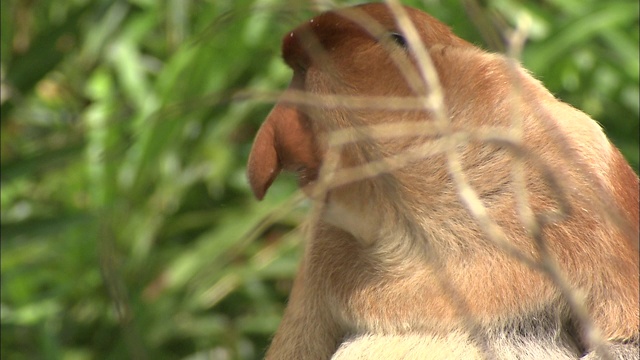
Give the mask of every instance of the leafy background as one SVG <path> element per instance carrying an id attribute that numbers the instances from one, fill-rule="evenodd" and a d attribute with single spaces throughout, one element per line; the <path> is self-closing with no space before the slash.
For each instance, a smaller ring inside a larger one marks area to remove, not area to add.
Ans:
<path id="1" fill-rule="evenodd" d="M 279 39 L 288 30 L 313 14 L 318 4 L 291 0 L 166 0 L 93 1 L 7 0 L 1 1 L 1 299 L 1 354 L 8 359 L 259 359 L 278 323 L 297 263 L 301 238 L 297 228 L 309 204 L 292 201 L 296 183 L 287 177 L 278 180 L 262 203 L 253 200 L 244 173 L 252 138 L 271 105 L 251 96 L 233 97 L 239 90 L 276 91 L 285 87 L 290 74 L 279 58 Z M 450 25 L 459 35 L 488 49 L 501 51 L 501 35 L 524 13 L 532 19 L 532 32 L 522 60 L 557 96 L 593 115 L 637 170 L 639 118 L 638 1 L 560 0 L 519 1 L 511 0 L 461 1 L 404 1 L 426 10 Z"/>

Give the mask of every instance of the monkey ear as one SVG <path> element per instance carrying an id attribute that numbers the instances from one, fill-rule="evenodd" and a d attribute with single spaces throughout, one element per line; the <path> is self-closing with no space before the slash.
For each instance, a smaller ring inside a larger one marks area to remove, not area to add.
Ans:
<path id="1" fill-rule="evenodd" d="M 297 172 L 300 184 L 303 185 L 315 179 L 320 162 L 318 158 L 312 133 L 307 119 L 295 108 L 278 103 L 271 112 L 259 130 L 254 142 L 248 161 L 248 179 L 254 194 L 260 201 L 281 170 L 288 170 Z"/>

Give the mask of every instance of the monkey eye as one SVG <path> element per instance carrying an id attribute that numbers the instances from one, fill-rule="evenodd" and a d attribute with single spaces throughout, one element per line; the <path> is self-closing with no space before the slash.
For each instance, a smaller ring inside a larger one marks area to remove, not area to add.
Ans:
<path id="1" fill-rule="evenodd" d="M 406 49 L 407 47 L 407 42 L 405 38 L 402 34 L 396 32 L 392 32 L 388 34 L 394 42 L 400 46 Z"/>

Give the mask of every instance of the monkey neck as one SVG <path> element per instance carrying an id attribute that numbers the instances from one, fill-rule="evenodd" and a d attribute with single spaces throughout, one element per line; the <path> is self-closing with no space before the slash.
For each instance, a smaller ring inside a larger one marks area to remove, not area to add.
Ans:
<path id="1" fill-rule="evenodd" d="M 398 180 L 391 175 L 387 174 L 334 189 L 329 192 L 324 207 L 322 218 L 326 223 L 348 232 L 361 247 L 364 254 L 376 259 L 384 259 L 386 265 L 405 264 L 411 259 L 423 264 L 425 260 L 446 256 L 450 259 L 468 255 L 470 245 L 464 237 L 470 232 L 467 228 L 457 229 L 461 225 L 451 220 L 444 214 L 438 214 L 436 209 L 425 209 L 428 204 L 403 200 L 408 196 L 402 193 Z"/>

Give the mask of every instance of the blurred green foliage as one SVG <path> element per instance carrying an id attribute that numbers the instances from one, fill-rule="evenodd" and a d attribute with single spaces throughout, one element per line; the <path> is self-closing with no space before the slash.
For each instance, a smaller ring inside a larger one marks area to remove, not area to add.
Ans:
<path id="1" fill-rule="evenodd" d="M 279 58 L 279 39 L 288 30 L 314 13 L 310 5 L 300 0 L 154 1 L 150 0 L 106 1 L 2 0 L 1 11 L 2 130 L 1 135 L 1 247 L 1 352 L 9 359 L 259 359 L 277 326 L 296 266 L 301 235 L 295 228 L 304 217 L 306 204 L 290 197 L 296 187 L 291 178 L 278 179 L 263 203 L 253 200 L 243 173 L 252 138 L 271 105 L 251 98 L 239 101 L 232 96 L 240 90 L 273 91 L 285 88 L 290 73 Z M 532 18 L 532 34 L 523 56 L 523 63 L 559 97 L 596 117 L 637 170 L 639 120 L 638 1 L 542 0 L 524 3 L 516 0 L 456 1 L 405 1 L 426 10 L 452 26 L 460 36 L 490 49 L 501 50 L 503 32 L 524 14 Z"/>

